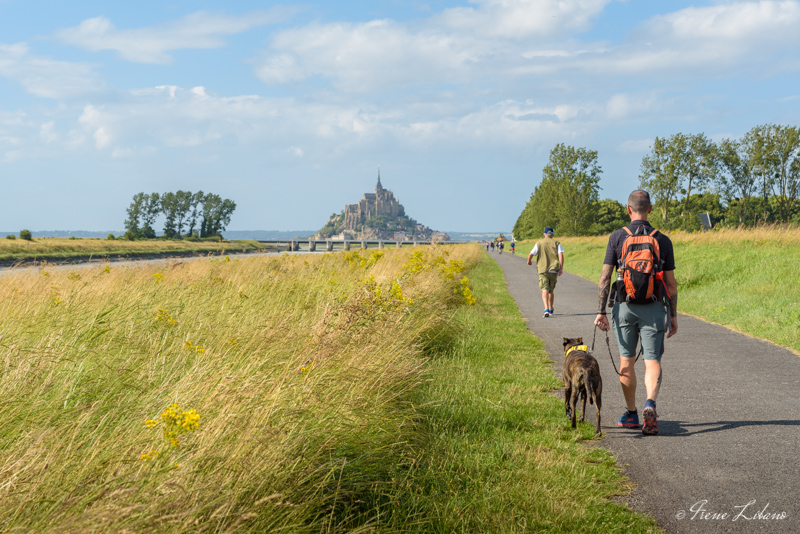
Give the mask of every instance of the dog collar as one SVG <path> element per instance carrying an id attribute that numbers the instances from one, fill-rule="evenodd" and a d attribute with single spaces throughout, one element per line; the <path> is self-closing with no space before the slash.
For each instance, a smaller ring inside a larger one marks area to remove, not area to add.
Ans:
<path id="1" fill-rule="evenodd" d="M 569 355 L 571 352 L 576 350 L 579 351 L 588 352 L 588 346 L 584 345 L 575 345 L 577 346 L 573 346 L 568 349 L 565 355 L 565 357 Z"/>

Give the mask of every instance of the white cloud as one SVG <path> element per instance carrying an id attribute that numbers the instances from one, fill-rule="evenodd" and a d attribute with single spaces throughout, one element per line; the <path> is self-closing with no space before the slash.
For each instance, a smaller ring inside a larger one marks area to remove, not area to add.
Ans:
<path id="1" fill-rule="evenodd" d="M 105 84 L 93 70 L 92 65 L 54 60 L 46 57 L 32 55 L 27 44 L 23 43 L 9 45 L 0 44 L 0 75 L 20 83 L 30 94 L 40 97 L 54 99 L 71 99 L 97 95 L 108 90 Z"/>
<path id="2" fill-rule="evenodd" d="M 220 13 L 197 12 L 169 24 L 159 26 L 131 29 L 117 29 L 109 19 L 101 16 L 85 20 L 76 27 L 55 31 L 55 37 L 68 44 L 91 51 L 115 50 L 126 60 L 139 63 L 167 64 L 171 62 L 169 51 L 184 49 L 208 49 L 224 47 L 225 43 L 223 37 L 243 32 L 256 27 L 278 22 L 290 16 L 297 9 L 275 8 L 267 11 L 256 11 L 237 16 L 230 16 Z"/>
<path id="3" fill-rule="evenodd" d="M 444 82 L 463 83 L 474 73 L 486 51 L 468 39 L 435 31 L 411 31 L 404 25 L 385 20 L 378 20 L 360 24 L 341 23 L 322 25 L 315 24 L 278 33 L 274 38 L 269 52 L 256 69 L 256 74 L 269 85 L 297 82 L 317 75 L 332 80 L 336 88 L 348 92 L 367 92 L 379 89 Z"/>
<path id="4" fill-rule="evenodd" d="M 795 0 L 779 1 L 737 2 L 704 7 L 692 7 L 652 18 L 631 34 L 630 42 L 603 55 L 584 59 L 580 64 L 585 69 L 609 74 L 666 75 L 677 73 L 695 75 L 701 72 L 705 75 L 747 71 L 750 75 L 783 70 L 798 70 L 800 66 L 796 53 L 800 40 L 800 33 L 795 30 L 800 23 L 800 3 Z"/>
<path id="5" fill-rule="evenodd" d="M 539 38 L 586 30 L 590 24 L 612 0 L 473 0 L 478 7 L 462 7 L 445 10 L 437 19 L 442 25 L 456 30 L 494 37 L 521 39 L 534 37 Z"/>

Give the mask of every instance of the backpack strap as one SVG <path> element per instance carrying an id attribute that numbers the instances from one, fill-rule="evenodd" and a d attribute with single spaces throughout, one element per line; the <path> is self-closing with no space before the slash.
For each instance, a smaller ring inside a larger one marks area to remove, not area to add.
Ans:
<path id="1" fill-rule="evenodd" d="M 633 234 L 630 229 L 626 226 L 623 226 L 622 229 L 630 236 L 634 235 Z"/>

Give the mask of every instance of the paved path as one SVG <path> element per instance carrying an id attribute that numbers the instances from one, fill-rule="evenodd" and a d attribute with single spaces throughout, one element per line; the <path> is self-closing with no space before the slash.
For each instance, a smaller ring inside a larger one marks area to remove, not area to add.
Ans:
<path id="1" fill-rule="evenodd" d="M 599 444 L 614 453 L 629 479 L 639 485 L 627 502 L 635 509 L 651 514 L 667 532 L 800 532 L 800 358 L 788 350 L 685 315 L 679 315 L 679 332 L 667 342 L 663 361 L 663 380 L 658 405 L 660 435 L 644 437 L 641 432 L 619 428 L 615 423 L 625 408 L 623 396 L 606 348 L 603 333 L 598 330 L 594 353 L 600 364 L 604 383 L 602 425 L 605 435 Z M 597 284 L 567 273 L 560 277 L 555 293 L 555 316 L 545 319 L 534 265 L 528 267 L 523 256 L 490 254 L 504 270 L 507 286 L 533 333 L 543 340 L 559 375 L 563 361 L 562 337 L 581 337 L 591 346 L 597 298 Z M 637 403 L 640 412 L 645 402 L 642 361 L 635 364 L 638 376 Z M 708 512 L 727 517 L 701 519 L 703 514 L 691 511 L 702 506 Z M 759 519 L 766 506 L 765 516 L 786 514 L 784 519 Z M 587 421 L 594 422 L 594 407 L 588 408 Z M 616 342 L 611 334 L 611 349 L 616 353 Z M 569 267 L 569 250 L 565 262 Z"/>

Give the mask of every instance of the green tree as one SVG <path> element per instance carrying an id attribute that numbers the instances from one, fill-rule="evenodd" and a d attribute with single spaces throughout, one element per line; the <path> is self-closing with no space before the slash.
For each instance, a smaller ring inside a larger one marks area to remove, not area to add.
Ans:
<path id="1" fill-rule="evenodd" d="M 26 229 L 22 229 L 19 234 L 20 238 L 21 239 L 29 241 L 33 241 L 33 237 L 31 231 Z"/>
<path id="2" fill-rule="evenodd" d="M 186 226 L 192 206 L 193 196 L 192 192 L 179 190 L 176 193 L 176 205 L 175 212 L 177 236 L 180 237 L 183 232 L 184 225 Z"/>
<path id="3" fill-rule="evenodd" d="M 754 161 L 748 153 L 744 144 L 738 140 L 724 139 L 718 145 L 717 150 L 722 172 L 718 175 L 717 183 L 730 212 L 730 216 L 736 216 L 739 225 L 746 224 L 750 221 L 752 198 L 756 190 L 756 179 L 753 168 Z"/>
<path id="4" fill-rule="evenodd" d="M 594 218 L 592 207 L 598 198 L 599 178 L 602 171 L 597 162 L 597 152 L 581 148 L 576 148 L 562 143 L 555 146 L 551 151 L 548 163 L 543 170 L 542 179 L 514 226 L 514 235 L 524 239 L 538 237 L 546 226 L 553 226 L 560 235 L 582 235 L 588 233 Z"/>
<path id="5" fill-rule="evenodd" d="M 155 221 L 161 212 L 161 206 L 160 195 L 157 193 L 152 193 L 149 195 L 144 195 L 141 213 L 142 226 L 139 232 L 139 236 L 144 238 L 151 239 L 157 237 L 154 229 Z"/>
<path id="6" fill-rule="evenodd" d="M 610 233 L 626 225 L 630 222 L 625 205 L 615 200 L 609 199 L 603 199 L 595 202 L 593 206 L 594 220 L 588 232 L 593 235 L 600 235 Z"/>
<path id="7" fill-rule="evenodd" d="M 141 225 L 141 221 L 143 214 L 144 205 L 146 194 L 141 192 L 134 195 L 131 204 L 127 209 L 127 218 L 124 224 L 126 231 L 126 238 L 131 239 L 139 236 Z"/>
<path id="8" fill-rule="evenodd" d="M 201 237 L 208 237 L 220 235 L 225 229 L 230 222 L 231 216 L 236 207 L 236 203 L 228 199 L 222 199 L 219 195 L 213 194 L 207 194 L 203 199 L 203 203 L 201 229 Z"/>
<path id="9" fill-rule="evenodd" d="M 769 199 L 775 177 L 770 156 L 771 149 L 771 125 L 761 125 L 753 128 L 744 135 L 742 142 L 756 178 L 756 183 L 761 195 L 760 202 L 761 222 L 770 222 L 771 214 Z"/>
<path id="10" fill-rule="evenodd" d="M 202 214 L 202 210 L 201 206 L 203 202 L 205 195 L 202 190 L 190 196 L 190 206 L 188 218 L 188 228 L 187 232 L 191 237 L 198 228 L 197 226 L 198 218 Z"/>
<path id="11" fill-rule="evenodd" d="M 669 208 L 673 199 L 682 197 L 678 213 L 682 221 L 689 221 L 693 225 L 693 217 L 689 210 L 689 200 L 695 189 L 700 189 L 712 182 L 718 174 L 718 163 L 715 144 L 702 133 L 690 135 L 678 133 L 667 139 L 656 138 L 650 154 L 643 158 L 640 170 L 640 184 L 642 188 L 648 190 L 655 200 L 654 205 L 661 211 L 663 226 L 668 227 Z"/>
<path id="12" fill-rule="evenodd" d="M 798 200 L 798 194 L 800 186 L 800 131 L 797 127 L 776 125 L 769 125 L 768 130 L 770 138 L 768 145 L 769 152 L 767 158 L 774 178 L 772 191 L 777 200 L 777 220 L 788 223 L 793 213 L 795 205 Z"/>
<path id="13" fill-rule="evenodd" d="M 169 238 L 174 238 L 179 237 L 179 233 L 176 222 L 178 206 L 176 193 L 168 192 L 161 195 L 160 200 L 161 210 L 165 216 L 165 221 L 163 229 L 163 236 Z"/>

